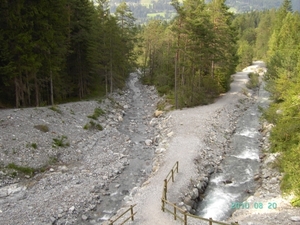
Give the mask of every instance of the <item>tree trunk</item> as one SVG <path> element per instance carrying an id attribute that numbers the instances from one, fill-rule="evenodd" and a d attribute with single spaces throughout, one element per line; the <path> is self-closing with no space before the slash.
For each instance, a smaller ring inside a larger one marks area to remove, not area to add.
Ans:
<path id="1" fill-rule="evenodd" d="M 51 105 L 54 105 L 54 100 L 53 85 L 53 79 L 52 74 L 52 70 L 50 67 L 50 93 Z"/>
<path id="2" fill-rule="evenodd" d="M 20 106 L 19 91 L 19 85 L 17 79 L 17 77 L 14 78 L 15 88 L 15 94 L 16 108 L 19 108 Z"/>
<path id="3" fill-rule="evenodd" d="M 35 92 L 36 106 L 37 107 L 40 105 L 39 100 L 39 92 L 38 88 L 39 90 L 38 85 L 38 81 L 35 73 L 35 79 L 34 77 L 35 83 Z"/>
<path id="4" fill-rule="evenodd" d="M 30 107 L 31 105 L 31 97 L 30 84 L 28 74 L 28 72 L 26 72 L 26 83 L 27 91 L 26 89 L 27 93 L 27 102 Z"/>

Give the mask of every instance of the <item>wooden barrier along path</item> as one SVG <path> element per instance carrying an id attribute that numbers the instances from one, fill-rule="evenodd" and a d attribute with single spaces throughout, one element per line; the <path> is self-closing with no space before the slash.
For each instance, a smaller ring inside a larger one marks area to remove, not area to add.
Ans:
<path id="1" fill-rule="evenodd" d="M 111 220 L 109 221 L 109 225 L 114 225 L 114 223 L 124 216 L 126 213 L 130 211 L 130 216 L 126 218 L 125 219 L 122 223 L 119 224 L 122 225 L 126 223 L 127 221 L 131 219 L 133 222 L 134 220 L 134 215 L 138 212 L 134 212 L 134 209 L 133 208 L 137 205 L 135 204 L 136 205 L 131 205 L 129 209 L 128 209 L 116 218 L 117 219 Z"/>
<path id="2" fill-rule="evenodd" d="M 176 171 L 178 174 L 178 170 L 179 162 L 177 161 L 171 170 L 166 177 L 165 181 L 164 179 L 164 184 L 162 197 L 161 202 L 162 200 L 162 210 L 163 212 L 167 212 L 173 215 L 175 220 L 179 219 L 180 220 L 186 225 L 188 224 L 188 217 L 190 217 L 198 220 L 207 221 L 209 225 L 217 224 L 220 225 L 238 225 L 238 223 L 231 223 L 231 224 L 214 220 L 210 217 L 209 219 L 193 215 L 184 210 L 176 205 L 176 203 L 172 203 L 168 201 L 167 200 L 168 183 L 172 178 L 172 182 L 174 182 L 174 175 Z M 171 209 L 167 208 L 167 206 L 171 206 L 172 208 Z"/>

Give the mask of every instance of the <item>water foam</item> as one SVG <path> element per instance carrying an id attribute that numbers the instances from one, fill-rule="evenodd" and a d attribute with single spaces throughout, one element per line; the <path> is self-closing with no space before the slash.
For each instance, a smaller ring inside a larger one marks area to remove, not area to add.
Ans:
<path id="1" fill-rule="evenodd" d="M 258 150 L 256 149 L 245 148 L 247 149 L 245 150 L 239 154 L 237 155 L 232 155 L 233 157 L 241 159 L 246 159 L 255 160 L 259 161 L 259 157 Z"/>
<path id="2" fill-rule="evenodd" d="M 227 216 L 223 212 L 228 210 L 225 208 L 230 208 L 232 203 L 239 195 L 229 194 L 231 193 L 225 193 L 221 188 L 217 188 L 214 190 L 214 194 L 212 196 L 208 196 L 206 197 L 210 199 L 205 208 L 204 210 L 203 208 L 202 214 L 201 216 L 205 218 L 211 218 L 217 220 L 219 220 Z"/>
<path id="3" fill-rule="evenodd" d="M 258 131 L 255 129 L 246 129 L 248 130 L 244 130 L 236 134 L 243 136 L 253 138 L 258 134 Z"/>

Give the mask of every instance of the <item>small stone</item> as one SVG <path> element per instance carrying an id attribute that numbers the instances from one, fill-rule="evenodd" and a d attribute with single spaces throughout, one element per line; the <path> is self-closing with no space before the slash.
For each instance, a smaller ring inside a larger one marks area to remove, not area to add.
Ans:
<path id="1" fill-rule="evenodd" d="M 57 219 L 51 216 L 50 219 L 53 224 L 56 220 Z"/>
<path id="2" fill-rule="evenodd" d="M 146 141 L 145 139 L 145 144 L 148 146 L 152 145 L 152 140 L 148 139 Z"/>
<path id="3" fill-rule="evenodd" d="M 168 137 L 172 137 L 174 133 L 175 132 L 171 132 L 167 134 Z"/>
<path id="4" fill-rule="evenodd" d="M 50 172 L 54 172 L 54 169 L 52 168 L 49 169 Z"/>
<path id="5" fill-rule="evenodd" d="M 296 222 L 300 222 L 300 216 L 292 216 L 290 219 L 291 221 Z"/>
<path id="6" fill-rule="evenodd" d="M 116 184 L 115 187 L 115 188 L 119 188 L 121 185 L 120 184 Z"/>
<path id="7" fill-rule="evenodd" d="M 254 177 L 254 181 L 256 181 L 260 179 L 261 178 L 259 174 L 256 174 Z"/>
<path id="8" fill-rule="evenodd" d="M 163 113 L 163 111 L 157 110 L 154 112 L 154 116 L 157 117 L 161 116 Z"/>
<path id="9" fill-rule="evenodd" d="M 75 209 L 75 207 L 73 206 L 69 208 L 69 213 L 72 213 Z"/>
<path id="10" fill-rule="evenodd" d="M 269 182 L 270 184 L 274 184 L 278 183 L 277 179 L 278 178 L 275 177 L 271 178 Z"/>
<path id="11" fill-rule="evenodd" d="M 198 198 L 199 196 L 199 192 L 197 188 L 193 188 L 191 198 L 194 200 Z"/>
<path id="12" fill-rule="evenodd" d="M 82 220 L 86 221 L 88 218 L 86 215 L 82 215 L 81 219 L 82 217 Z"/>

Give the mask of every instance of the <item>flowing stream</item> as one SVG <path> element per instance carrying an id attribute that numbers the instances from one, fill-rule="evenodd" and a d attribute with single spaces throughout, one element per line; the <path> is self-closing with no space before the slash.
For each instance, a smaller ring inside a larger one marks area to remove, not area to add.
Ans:
<path id="1" fill-rule="evenodd" d="M 269 104 L 268 92 L 264 90 L 264 84 L 260 85 L 260 86 L 256 103 L 249 107 L 239 119 L 237 123 L 235 132 L 232 137 L 232 149 L 233 149 L 221 163 L 222 173 L 216 173 L 212 175 L 208 186 L 205 193 L 205 198 L 198 207 L 197 214 L 200 216 L 207 218 L 212 218 L 216 220 L 225 220 L 232 214 L 237 203 L 243 203 L 248 196 L 255 191 L 257 184 L 254 180 L 254 176 L 259 173 L 260 159 L 259 160 L 260 148 L 260 141 L 262 137 L 258 130 L 260 129 L 259 119 L 261 115 L 259 108 L 264 108 Z"/>

